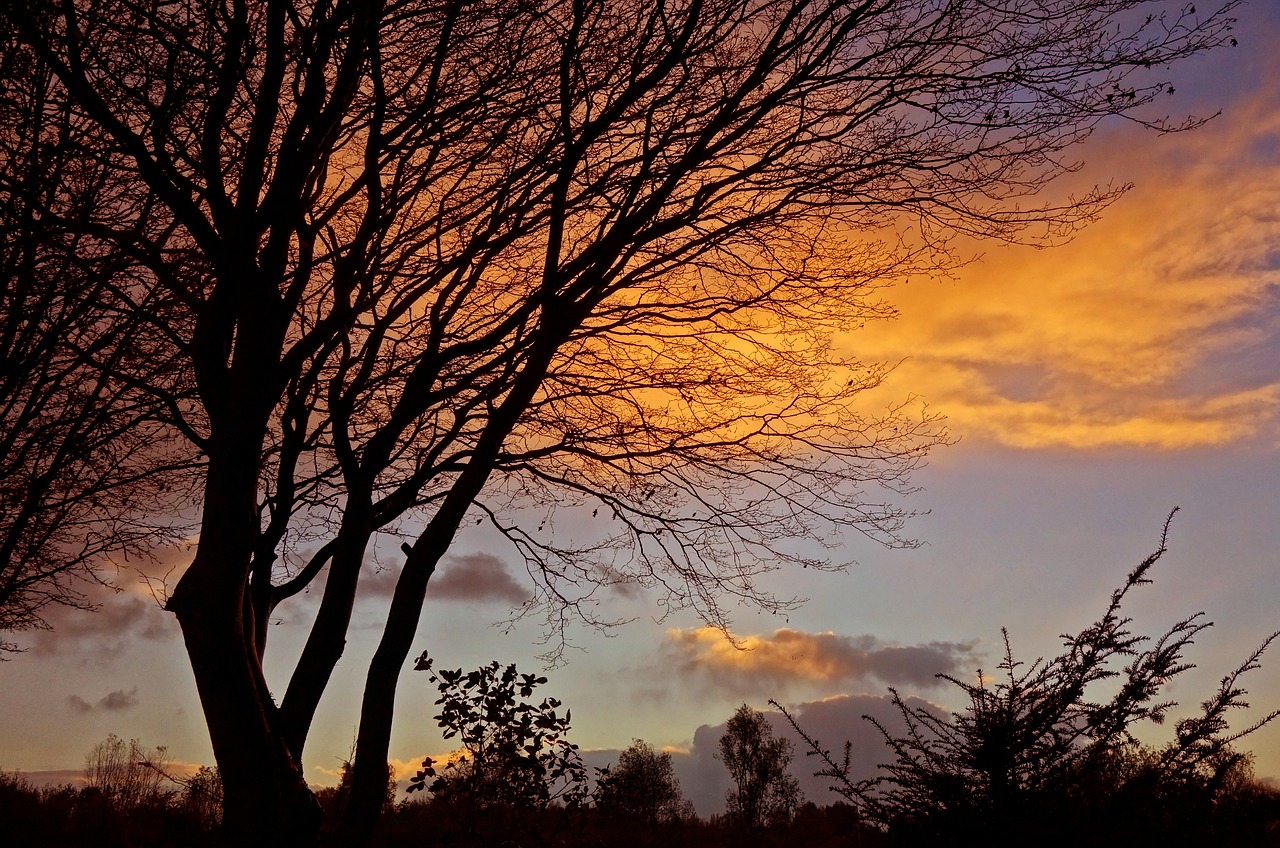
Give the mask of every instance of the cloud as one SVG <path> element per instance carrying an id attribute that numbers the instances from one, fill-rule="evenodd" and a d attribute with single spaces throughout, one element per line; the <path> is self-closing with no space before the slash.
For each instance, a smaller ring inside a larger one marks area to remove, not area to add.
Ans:
<path id="1" fill-rule="evenodd" d="M 698 674 L 717 688 L 740 696 L 774 691 L 793 683 L 837 684 L 874 678 L 889 685 L 938 686 L 937 673 L 961 673 L 963 664 L 973 659 L 972 643 L 933 642 L 914 646 L 887 645 L 871 635 L 843 636 L 831 632 L 807 633 L 782 627 L 770 635 L 736 637 L 737 647 L 714 627 L 668 630 L 663 652 L 667 661 L 676 664 L 684 674 Z"/>
<path id="2" fill-rule="evenodd" d="M 428 597 L 440 600 L 481 601 L 498 601 L 514 604 L 522 603 L 529 598 L 530 592 L 510 574 L 501 560 L 490 554 L 479 553 L 450 557 L 445 560 L 442 570 L 433 577 L 428 589 Z"/>
<path id="3" fill-rule="evenodd" d="M 120 711 L 130 709 L 139 703 L 136 686 L 128 692 L 121 690 L 116 690 L 109 693 L 100 700 L 97 705 L 99 709 L 106 711 Z"/>
<path id="4" fill-rule="evenodd" d="M 974 246 L 986 256 L 961 270 L 955 282 L 913 281 L 890 294 L 901 317 L 848 335 L 840 344 L 864 360 L 902 361 L 886 390 L 917 392 L 948 418 L 955 432 L 1019 448 L 1140 446 L 1174 449 L 1280 439 L 1280 215 L 1280 98 L 1273 91 L 1231 104 L 1223 116 L 1193 133 L 1155 138 L 1125 130 L 1098 134 L 1085 150 L 1090 166 L 1067 190 L 1115 179 L 1133 180 L 1137 186 L 1069 244 L 1041 251 L 1026 247 Z"/>
<path id="5" fill-rule="evenodd" d="M 83 714 L 101 711 L 106 712 L 118 712 L 131 709 L 139 704 L 139 700 L 137 696 L 137 686 L 126 692 L 122 689 L 111 691 L 97 701 L 96 706 L 78 695 L 69 695 L 66 701 L 73 711 Z"/>
<path id="6" fill-rule="evenodd" d="M 494 601 L 518 604 L 528 599 L 531 593 L 515 579 L 500 559 L 490 554 L 479 553 L 445 557 L 429 582 L 428 597 L 433 600 L 481 602 Z M 360 597 L 367 599 L 387 599 L 393 595 L 400 573 L 400 568 L 381 564 L 376 567 L 368 567 L 359 584 Z"/>
<path id="7" fill-rule="evenodd" d="M 91 584 L 85 588 L 85 595 L 97 609 L 85 610 L 62 607 L 48 607 L 46 618 L 52 629 L 33 631 L 25 635 L 34 654 L 40 656 L 78 654 L 97 663 L 109 662 L 122 651 L 127 643 L 136 639 L 161 640 L 180 634 L 176 620 L 162 609 L 144 584 L 135 584 L 126 580 L 120 586 Z"/>
<path id="8" fill-rule="evenodd" d="M 53 787 L 70 786 L 82 789 L 87 784 L 87 780 L 82 769 L 61 769 L 59 770 L 38 770 L 28 771 L 20 770 L 14 773 L 21 779 L 36 787 Z"/>

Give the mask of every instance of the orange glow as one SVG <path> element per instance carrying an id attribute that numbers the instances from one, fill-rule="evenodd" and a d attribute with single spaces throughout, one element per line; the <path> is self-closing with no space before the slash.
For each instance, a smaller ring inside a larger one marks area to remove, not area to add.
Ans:
<path id="1" fill-rule="evenodd" d="M 1243 104 L 1193 134 L 1158 138 L 1122 133 L 1095 140 L 1084 182 L 1131 178 L 1137 187 L 1069 244 L 1044 251 L 1023 247 L 976 246 L 987 256 L 960 271 L 956 283 L 921 281 L 898 288 L 891 297 L 902 313 L 898 321 L 868 326 L 843 338 L 842 347 L 866 359 L 905 360 L 888 384 L 889 391 L 917 391 L 945 415 L 956 432 L 1020 448 L 1138 446 L 1174 449 L 1232 443 L 1256 437 L 1275 442 L 1280 383 L 1225 382 L 1212 360 L 1235 356 L 1263 340 L 1275 306 L 1274 244 L 1280 243 L 1280 180 L 1259 177 L 1276 174 L 1275 143 L 1280 134 L 1280 111 L 1272 101 Z"/>
<path id="2" fill-rule="evenodd" d="M 831 632 L 805 633 L 786 628 L 779 629 L 769 636 L 751 635 L 727 639 L 724 633 L 715 627 L 704 626 L 694 629 L 672 629 L 667 631 L 668 638 L 694 664 L 742 674 L 772 676 L 822 681 L 838 680 L 850 676 L 849 663 L 836 644 L 840 638 Z"/>

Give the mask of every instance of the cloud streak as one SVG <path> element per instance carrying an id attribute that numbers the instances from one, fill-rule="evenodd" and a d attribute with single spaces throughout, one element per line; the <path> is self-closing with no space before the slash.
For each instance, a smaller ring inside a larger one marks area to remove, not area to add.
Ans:
<path id="1" fill-rule="evenodd" d="M 736 637 L 736 646 L 714 627 L 668 630 L 663 655 L 686 675 L 698 675 L 721 691 L 743 695 L 778 689 L 794 683 L 841 684 L 874 679 L 887 684 L 926 688 L 938 685 L 937 674 L 963 672 L 963 664 L 974 660 L 972 643 L 933 642 L 912 646 L 887 645 L 871 635 L 845 636 L 830 632 L 810 633 L 780 627 L 773 634 Z"/>

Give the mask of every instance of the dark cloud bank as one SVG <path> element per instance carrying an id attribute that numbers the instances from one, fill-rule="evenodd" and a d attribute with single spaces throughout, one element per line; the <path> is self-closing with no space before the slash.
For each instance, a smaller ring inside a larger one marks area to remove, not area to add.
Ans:
<path id="1" fill-rule="evenodd" d="M 836 696 L 788 707 L 804 730 L 837 756 L 841 754 L 845 741 L 853 743 L 852 776 L 855 780 L 869 778 L 878 771 L 878 766 L 891 758 L 891 753 L 878 730 L 862 716 L 872 716 L 893 734 L 906 730 L 901 715 L 889 696 L 861 694 Z M 689 751 L 672 751 L 673 766 L 685 796 L 694 804 L 700 816 L 724 812 L 725 793 L 730 789 L 729 775 L 715 755 L 726 726 L 723 722 L 714 726 L 704 725 L 696 729 Z M 830 781 L 812 776 L 820 766 L 816 758 L 805 756 L 805 745 L 781 714 L 771 709 L 764 711 L 775 735 L 792 740 L 794 756 L 790 768 L 807 800 L 823 805 L 839 800 L 839 796 L 830 791 Z M 619 751 L 615 750 L 584 751 L 584 759 L 590 768 L 602 766 L 616 761 Z M 904 698 L 909 707 L 923 707 L 940 712 L 938 708 L 919 698 Z"/>

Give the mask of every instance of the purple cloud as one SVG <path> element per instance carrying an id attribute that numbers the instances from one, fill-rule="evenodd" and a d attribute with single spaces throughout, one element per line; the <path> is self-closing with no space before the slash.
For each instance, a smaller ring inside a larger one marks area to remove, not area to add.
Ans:
<path id="1" fill-rule="evenodd" d="M 39 656 L 58 654 L 79 654 L 99 662 L 108 662 L 123 650 L 127 643 L 137 639 L 160 640 L 179 634 L 176 620 L 139 586 L 136 591 L 124 591 L 111 586 L 94 584 L 86 588 L 85 595 L 97 609 L 83 610 L 65 607 L 49 607 L 47 617 L 51 629 L 32 631 L 27 636 L 33 653 Z"/>
<path id="2" fill-rule="evenodd" d="M 428 596 L 433 599 L 467 601 L 498 601 L 514 604 L 522 603 L 530 597 L 530 591 L 515 579 L 501 560 L 490 554 L 478 553 L 447 558 L 443 568 L 432 578 L 428 590 Z"/>
<path id="3" fill-rule="evenodd" d="M 845 741 L 852 743 L 851 778 L 856 781 L 876 776 L 880 766 L 892 759 L 892 752 L 877 729 L 862 716 L 873 717 L 892 734 L 903 734 L 906 729 L 900 713 L 888 695 L 844 694 L 787 707 L 800 726 L 826 749 L 841 756 Z M 716 725 L 702 725 L 694 732 L 692 743 L 687 750 L 670 749 L 674 771 L 684 795 L 703 817 L 724 812 L 726 791 L 730 788 L 730 778 L 724 766 L 716 757 L 726 725 L 722 722 Z M 763 712 L 776 737 L 789 739 L 793 746 L 793 758 L 788 771 L 798 779 L 803 796 L 818 804 L 828 804 L 841 799 L 831 791 L 831 780 L 813 776 L 821 763 L 806 755 L 806 746 L 783 716 L 775 710 L 765 708 Z M 590 766 L 597 767 L 616 762 L 619 750 L 594 750 L 582 752 L 584 760 Z M 941 709 L 919 698 L 905 698 L 908 708 L 922 707 L 940 713 Z"/>
<path id="4" fill-rule="evenodd" d="M 493 601 L 519 605 L 530 597 L 530 591 L 518 582 L 500 559 L 490 554 L 478 553 L 444 558 L 428 585 L 428 597 L 433 600 L 478 602 Z M 368 569 L 359 582 L 361 596 L 368 599 L 386 599 L 392 597 L 401 569 L 384 566 Z"/>
<path id="5" fill-rule="evenodd" d="M 128 691 L 121 689 L 111 691 L 97 701 L 95 705 L 77 695 L 68 695 L 67 702 L 73 711 L 83 714 L 95 712 L 118 712 L 130 709 L 138 705 L 137 686 Z"/>
<path id="6" fill-rule="evenodd" d="M 137 696 L 137 687 L 127 692 L 121 689 L 112 691 L 98 701 L 97 708 L 106 711 L 120 711 L 130 709 L 139 703 Z"/>

